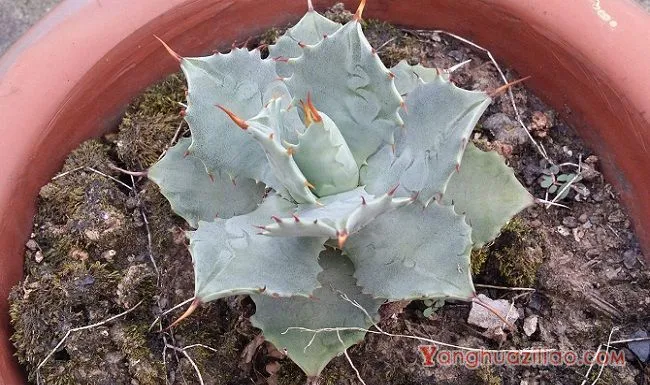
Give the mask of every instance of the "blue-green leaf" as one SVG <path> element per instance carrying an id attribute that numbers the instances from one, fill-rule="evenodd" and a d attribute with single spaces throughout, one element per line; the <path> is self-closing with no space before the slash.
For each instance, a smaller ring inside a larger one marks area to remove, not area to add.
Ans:
<path id="1" fill-rule="evenodd" d="M 465 214 L 467 222 L 472 228 L 472 237 L 475 247 L 479 247 L 495 238 L 499 233 L 502 227 L 516 214 L 522 210 L 534 204 L 534 198 L 521 184 L 515 176 L 513 170 L 506 165 L 503 158 L 495 152 L 483 152 L 471 143 L 465 151 L 459 171 L 453 175 L 448 185 L 443 202 L 447 204 L 453 204 L 456 212 Z"/>
<path id="2" fill-rule="evenodd" d="M 188 222 L 192 227 L 196 228 L 199 221 L 211 221 L 218 216 L 222 218 L 229 218 L 235 215 L 245 214 L 254 210 L 261 201 L 265 189 L 264 185 L 247 178 L 231 179 L 229 175 L 221 172 L 215 173 L 211 179 L 201 161 L 187 153 L 191 140 L 187 138 L 181 138 L 176 145 L 170 148 L 162 159 L 152 166 L 148 171 L 148 177 L 160 187 L 161 192 L 169 201 L 174 211 Z"/>
<path id="3" fill-rule="evenodd" d="M 465 222 L 464 218 L 454 212 L 452 208 L 434 203 L 425 208 L 419 204 L 413 204 L 380 216 L 358 233 L 351 235 L 343 250 L 355 265 L 358 284 L 368 293 L 378 298 L 385 298 L 391 301 L 427 298 L 442 298 L 469 299 L 474 292 L 470 269 L 471 229 Z"/>
<path id="4" fill-rule="evenodd" d="M 201 303 L 232 295 L 259 293 L 280 296 L 309 296 L 319 286 L 317 275 L 321 270 L 317 261 L 326 238 L 275 238 L 258 235 L 254 226 L 277 212 L 291 212 L 294 208 L 293 204 L 276 195 L 267 198 L 258 209 L 246 215 L 234 217 L 228 220 L 218 219 L 212 222 L 199 222 L 198 230 L 188 233 L 195 270 L 195 296 Z"/>
<path id="5" fill-rule="evenodd" d="M 355 328 L 368 329 L 374 322 L 366 316 L 363 311 L 353 305 L 350 301 L 354 301 L 366 310 L 377 321 L 378 316 L 377 311 L 383 300 L 377 300 L 361 293 L 361 288 L 357 286 L 353 276 L 354 268 L 349 259 L 332 249 L 328 249 L 321 253 L 319 260 L 323 270 L 318 277 L 321 287 L 315 291 L 312 298 L 293 297 L 289 298 L 275 298 L 259 295 L 251 295 L 256 305 L 256 313 L 251 319 L 254 326 L 262 329 L 266 339 L 274 344 L 276 348 L 283 351 L 310 376 L 318 376 L 328 362 L 349 347 L 363 340 L 366 332 L 353 330 L 339 331 L 340 341 L 336 331 L 320 332 L 314 338 L 314 333 L 295 329 L 302 328 L 316 330 L 324 328 Z M 342 298 L 345 294 L 349 301 Z"/>

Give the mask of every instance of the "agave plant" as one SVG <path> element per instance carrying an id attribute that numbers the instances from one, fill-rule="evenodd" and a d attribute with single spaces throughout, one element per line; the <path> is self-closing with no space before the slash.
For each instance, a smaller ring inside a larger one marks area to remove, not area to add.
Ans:
<path id="1" fill-rule="evenodd" d="M 483 152 L 470 144 L 470 133 L 491 101 L 489 94 L 459 89 L 449 81 L 449 72 L 401 63 L 388 70 L 364 36 L 360 23 L 364 0 L 352 20 L 343 26 L 327 19 L 310 8 L 304 17 L 269 48 L 270 57 L 262 60 L 260 50 L 233 48 L 229 53 L 184 59 L 171 51 L 179 61 L 188 81 L 186 118 L 192 137 L 181 139 L 147 174 L 158 185 L 176 213 L 197 230 L 187 232 L 195 270 L 195 300 L 190 310 L 199 304 L 233 295 L 250 295 L 257 307 L 252 323 L 263 331 L 265 338 L 292 358 L 308 375 L 317 376 L 333 357 L 364 338 L 364 330 L 376 322 L 378 307 L 385 302 L 418 299 L 447 299 L 468 300 L 476 296 L 470 272 L 470 251 L 494 238 L 513 215 L 534 201 L 497 154 Z"/>

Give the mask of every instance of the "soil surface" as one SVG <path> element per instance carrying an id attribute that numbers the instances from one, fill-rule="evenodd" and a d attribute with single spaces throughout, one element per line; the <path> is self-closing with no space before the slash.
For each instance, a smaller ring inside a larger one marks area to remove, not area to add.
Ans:
<path id="1" fill-rule="evenodd" d="M 180 114 L 185 88 L 183 76 L 175 73 L 133 102 L 117 131 L 83 144 L 70 155 L 61 172 L 41 190 L 33 233 L 25 248 L 25 280 L 13 290 L 11 312 L 17 354 L 34 384 L 199 384 L 194 364 L 207 384 L 305 384 L 307 380 L 298 367 L 262 339 L 247 319 L 256 311 L 248 297 L 235 297 L 206 304 L 180 325 L 168 331 L 164 329 L 184 311 L 184 307 L 162 314 L 193 296 L 193 269 L 184 234 L 187 225 L 175 215 L 154 184 L 143 177 L 133 177 L 110 168 L 110 164 L 131 170 L 144 170 L 153 164 L 178 135 L 188 134 Z M 501 235 L 491 244 L 472 253 L 476 284 L 533 289 L 519 290 L 479 287 L 479 292 L 491 298 L 508 300 L 511 313 L 518 315 L 514 330 L 485 329 L 467 321 L 471 304 L 449 301 L 441 308 L 421 301 L 383 306 L 380 327 L 388 333 L 423 337 L 465 347 L 493 349 L 549 348 L 578 351 L 595 350 L 611 336 L 612 341 L 646 336 L 650 329 L 650 275 L 626 213 L 615 192 L 599 172 L 599 160 L 555 113 L 520 84 L 512 92 L 523 121 L 551 161 L 546 161 L 518 122 L 508 93 L 497 97 L 475 130 L 473 139 L 480 147 L 499 150 L 531 193 L 550 202 L 563 190 L 568 193 L 549 208 L 541 204 L 526 210 L 505 227 Z M 582 384 L 588 366 L 538 366 L 424 367 L 417 340 L 373 334 L 349 350 L 350 358 L 367 384 L 484 384 L 489 385 Z M 447 68 L 467 60 L 472 61 L 452 73 L 452 81 L 462 88 L 494 91 L 504 83 L 485 54 L 445 35 L 400 29 L 371 19 L 363 23 L 368 38 L 388 67 L 403 59 L 430 67 Z M 618 343 L 611 348 L 626 358 L 625 366 L 594 367 L 584 383 L 613 384 L 648 384 L 647 340 L 633 345 Z M 344 356 L 332 360 L 316 384 L 360 384 Z M 351 15 L 335 6 L 327 15 L 338 21 L 347 21 Z M 88 330 L 75 331 L 48 357 L 68 330 L 96 323 L 101 324 Z M 254 43 L 272 43 L 281 31 L 272 29 Z M 505 69 L 509 82 L 521 76 Z M 129 313 L 105 323 L 106 319 L 124 312 Z"/>

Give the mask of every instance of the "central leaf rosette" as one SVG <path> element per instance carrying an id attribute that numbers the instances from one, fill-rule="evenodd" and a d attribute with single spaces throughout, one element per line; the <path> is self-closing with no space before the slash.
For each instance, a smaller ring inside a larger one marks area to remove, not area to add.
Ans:
<path id="1" fill-rule="evenodd" d="M 253 321 L 278 348 L 285 348 L 289 356 L 310 375 L 317 375 L 332 357 L 364 337 L 358 329 L 370 327 L 382 302 L 426 298 L 470 299 L 474 294 L 469 257 L 472 248 L 493 240 L 505 222 L 534 201 L 497 154 L 481 152 L 470 144 L 470 133 L 491 101 L 487 93 L 461 90 L 451 83 L 447 71 L 400 63 L 389 71 L 363 35 L 360 22 L 363 1 L 353 20 L 342 26 L 311 10 L 269 49 L 271 57 L 263 60 L 259 51 L 235 48 L 229 53 L 195 58 L 179 58 L 189 86 L 186 116 L 192 138 L 183 138 L 147 173 L 168 199 L 175 211 L 197 230 L 188 232 L 195 271 L 195 304 L 233 295 L 250 294 L 258 307 Z M 311 329 L 348 327 L 357 329 L 311 335 L 291 327 Z"/>
<path id="2" fill-rule="evenodd" d="M 287 109 L 282 109 L 284 95 L 270 101 L 261 114 L 249 120 L 245 121 L 223 106 L 219 106 L 237 125 L 251 135 L 260 145 L 266 154 L 271 170 L 288 194 L 287 198 L 300 203 L 315 203 L 319 197 L 323 197 L 351 190 L 359 185 L 359 168 L 348 145 L 334 121 L 324 113 L 317 110 L 308 94 L 306 101 L 300 100 L 304 127 L 300 127 L 297 109 L 291 110 L 291 104 Z M 287 139 L 297 139 L 297 144 L 290 143 Z"/>
<path id="3" fill-rule="evenodd" d="M 297 203 L 297 210 L 288 218 L 273 216 L 274 223 L 267 225 L 258 225 L 262 235 L 286 237 L 314 237 L 337 238 L 339 249 L 343 247 L 350 234 L 356 233 L 378 216 L 415 201 L 415 195 L 411 198 L 395 198 L 396 187 L 377 198 L 367 193 L 364 188 L 359 188 L 359 168 L 351 150 L 335 122 L 326 113 L 316 110 L 309 93 L 305 101 L 299 100 L 300 108 L 295 108 L 290 101 L 283 100 L 287 94 L 275 96 L 258 115 L 248 120 L 244 120 L 223 106 L 219 106 L 233 122 L 257 141 L 266 155 L 271 172 L 282 186 L 279 194 Z M 290 143 L 287 139 L 295 139 L 297 144 Z"/>

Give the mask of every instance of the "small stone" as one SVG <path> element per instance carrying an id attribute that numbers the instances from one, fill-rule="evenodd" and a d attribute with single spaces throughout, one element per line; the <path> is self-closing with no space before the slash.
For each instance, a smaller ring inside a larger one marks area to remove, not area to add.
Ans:
<path id="1" fill-rule="evenodd" d="M 531 221 L 529 225 L 533 228 L 538 228 L 542 226 L 542 224 L 541 220 L 537 219 L 536 219 L 532 221 Z"/>
<path id="2" fill-rule="evenodd" d="M 457 50 L 453 50 L 448 52 L 448 56 L 452 57 L 453 58 L 460 63 L 466 60 L 467 60 L 467 56 L 464 52 Z"/>
<path id="3" fill-rule="evenodd" d="M 585 212 L 578 217 L 578 221 L 584 224 L 585 223 L 587 223 L 589 219 L 589 217 Z"/>
<path id="4" fill-rule="evenodd" d="M 561 235 L 564 236 L 568 236 L 572 233 L 571 232 L 567 227 L 563 226 L 558 226 L 557 228 L 557 232 Z"/>
<path id="5" fill-rule="evenodd" d="M 587 197 L 592 194 L 591 193 L 590 191 L 584 184 L 580 183 L 574 183 L 571 187 L 578 195 L 576 196 L 576 200 L 579 200 L 579 196 L 586 197 Z"/>
<path id="6" fill-rule="evenodd" d="M 524 319 L 523 326 L 524 333 L 529 337 L 536 332 L 538 323 L 538 316 L 536 315 L 532 315 Z"/>
<path id="7" fill-rule="evenodd" d="M 39 249 L 39 246 L 35 240 L 31 239 L 27 241 L 25 245 L 27 249 L 32 250 L 30 251 L 35 251 Z"/>
<path id="8" fill-rule="evenodd" d="M 605 270 L 605 276 L 608 280 L 612 280 L 618 277 L 619 272 L 622 271 L 622 268 L 617 268 L 619 269 L 609 269 Z"/>
<path id="9" fill-rule="evenodd" d="M 42 251 L 39 250 L 35 252 L 34 257 L 35 262 L 40 264 L 43 261 L 44 257 Z"/>
<path id="10" fill-rule="evenodd" d="M 473 302 L 470 311 L 467 322 L 473 325 L 488 329 L 501 329 L 505 326 L 502 320 L 484 307 Z M 478 299 L 489 306 L 509 321 L 514 322 L 519 318 L 519 314 L 517 308 L 513 307 L 509 301 L 503 299 L 493 300 L 483 294 L 479 294 Z"/>
<path id="11" fill-rule="evenodd" d="M 638 255 L 637 251 L 633 249 L 628 249 L 630 250 L 625 251 L 623 255 L 623 263 L 626 268 L 631 269 L 636 265 L 637 261 Z"/>
<path id="12" fill-rule="evenodd" d="M 602 223 L 603 221 L 603 217 L 600 215 L 595 214 L 591 216 L 590 215 L 589 221 L 593 224 L 598 225 Z"/>
<path id="13" fill-rule="evenodd" d="M 568 227 L 569 228 L 575 228 L 579 226 L 579 224 L 576 218 L 572 216 L 568 216 L 564 218 L 563 218 L 562 222 L 564 226 Z"/>
<path id="14" fill-rule="evenodd" d="M 535 111 L 532 115 L 531 120 L 531 124 L 530 128 L 537 137 L 542 138 L 546 137 L 548 133 L 548 129 L 552 126 L 552 123 L 547 115 L 540 111 Z"/>
<path id="15" fill-rule="evenodd" d="M 600 202 L 604 201 L 605 197 L 605 195 L 603 192 L 599 191 L 592 195 L 592 197 L 596 202 Z"/>
<path id="16" fill-rule="evenodd" d="M 573 228 L 572 231 L 573 236 L 576 242 L 580 242 L 584 236 L 585 234 L 584 230 L 580 228 Z"/>
<path id="17" fill-rule="evenodd" d="M 587 165 L 583 165 L 580 176 L 581 175 L 582 179 L 588 182 L 592 182 L 601 176 L 601 173 L 597 171 L 594 167 Z"/>
<path id="18" fill-rule="evenodd" d="M 111 249 L 111 250 L 104 251 L 101 255 L 101 258 L 111 262 L 113 261 L 113 257 L 118 253 L 116 251 Z"/>
<path id="19" fill-rule="evenodd" d="M 518 312 L 519 316 L 517 317 L 521 319 L 525 318 L 525 309 L 523 308 L 516 308 Z"/>
<path id="20" fill-rule="evenodd" d="M 585 256 L 590 259 L 592 259 L 598 256 L 599 256 L 600 252 L 599 250 L 594 248 L 595 249 L 590 249 L 586 251 Z"/>
<path id="21" fill-rule="evenodd" d="M 94 230 L 86 230 L 85 229 L 84 234 L 89 240 L 93 241 L 97 241 L 100 239 L 100 235 L 98 231 Z"/>
<path id="22" fill-rule="evenodd" d="M 650 340 L 641 341 L 633 342 L 628 343 L 628 348 L 638 357 L 641 362 L 646 362 L 650 356 Z M 644 338 L 648 338 L 648 333 L 644 330 L 639 330 L 632 334 L 631 339 Z"/>
<path id="23" fill-rule="evenodd" d="M 608 221 L 612 223 L 616 223 L 623 222 L 625 219 L 625 215 L 621 210 L 617 210 L 613 212 L 608 216 Z"/>
<path id="24" fill-rule="evenodd" d="M 39 198 L 40 197 L 45 200 L 47 200 L 51 198 L 56 192 L 57 188 L 52 184 L 48 184 L 40 188 L 39 194 Z"/>
<path id="25" fill-rule="evenodd" d="M 77 249 L 73 249 L 70 253 L 70 257 L 77 260 L 84 261 L 88 259 L 89 258 L 89 254 L 85 251 Z"/>

